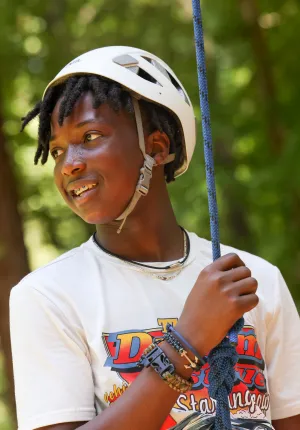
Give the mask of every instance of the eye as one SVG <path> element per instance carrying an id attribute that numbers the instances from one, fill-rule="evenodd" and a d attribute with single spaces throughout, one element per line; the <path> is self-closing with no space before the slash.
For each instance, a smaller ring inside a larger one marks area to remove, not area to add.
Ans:
<path id="1" fill-rule="evenodd" d="M 57 148 L 51 151 L 51 155 L 53 158 L 54 159 L 58 158 L 59 154 L 60 156 L 63 151 L 62 150 L 62 149 Z"/>
<path id="2" fill-rule="evenodd" d="M 91 142 L 95 140 L 100 136 L 102 136 L 102 134 L 98 132 L 99 133 L 91 133 L 93 132 L 85 134 L 84 139 L 85 142 Z"/>

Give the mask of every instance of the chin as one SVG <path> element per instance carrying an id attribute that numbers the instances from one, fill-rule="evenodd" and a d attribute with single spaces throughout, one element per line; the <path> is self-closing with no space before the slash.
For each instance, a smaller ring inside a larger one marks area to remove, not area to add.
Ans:
<path id="1" fill-rule="evenodd" d="M 97 225 L 106 224 L 110 223 L 115 220 L 115 218 L 106 214 L 101 213 L 103 212 L 90 212 L 92 213 L 84 214 L 78 214 L 83 220 L 85 222 L 89 224 Z"/>

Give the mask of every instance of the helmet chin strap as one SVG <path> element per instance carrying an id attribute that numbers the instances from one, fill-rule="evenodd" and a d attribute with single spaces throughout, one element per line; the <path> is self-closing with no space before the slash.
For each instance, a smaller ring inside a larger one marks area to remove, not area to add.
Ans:
<path id="1" fill-rule="evenodd" d="M 141 113 L 138 101 L 135 97 L 132 97 L 133 104 L 134 108 L 137 127 L 139 146 L 144 158 L 144 163 L 140 170 L 140 176 L 133 196 L 130 202 L 127 207 L 124 211 L 116 220 L 118 221 L 123 220 L 117 232 L 119 234 L 122 230 L 128 216 L 134 209 L 141 196 L 146 196 L 149 190 L 150 186 L 150 181 L 152 177 L 152 170 L 155 165 L 155 161 L 150 155 L 146 154 L 143 127 Z M 175 154 L 169 154 L 164 161 L 163 164 L 166 164 L 173 161 L 175 158 Z"/>

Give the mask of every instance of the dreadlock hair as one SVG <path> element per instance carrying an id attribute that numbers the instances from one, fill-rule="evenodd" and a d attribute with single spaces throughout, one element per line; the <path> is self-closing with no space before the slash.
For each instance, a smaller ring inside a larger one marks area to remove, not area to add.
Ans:
<path id="1" fill-rule="evenodd" d="M 49 88 L 46 93 L 42 101 L 39 101 L 36 105 L 26 116 L 22 118 L 22 124 L 21 131 L 23 131 L 27 124 L 39 114 L 38 139 L 38 145 L 34 159 L 35 166 L 41 157 L 41 163 L 45 164 L 48 158 L 49 152 L 49 141 L 51 133 L 50 119 L 57 102 L 61 99 L 58 122 L 61 127 L 64 119 L 70 115 L 77 100 L 87 91 L 91 91 L 93 95 L 93 109 L 98 108 L 101 104 L 107 103 L 116 113 L 123 109 L 134 117 L 134 112 L 133 105 L 130 93 L 119 84 L 115 82 L 99 76 L 90 74 L 83 74 L 69 77 L 64 83 Z M 143 115 L 147 119 L 145 126 L 149 134 L 157 130 L 166 133 L 170 141 L 170 153 L 175 153 L 175 160 L 164 166 L 165 179 L 167 183 L 174 181 L 174 173 L 181 164 L 183 158 L 182 137 L 179 125 L 173 114 L 166 109 L 153 103 L 141 99 L 139 102 Z"/>

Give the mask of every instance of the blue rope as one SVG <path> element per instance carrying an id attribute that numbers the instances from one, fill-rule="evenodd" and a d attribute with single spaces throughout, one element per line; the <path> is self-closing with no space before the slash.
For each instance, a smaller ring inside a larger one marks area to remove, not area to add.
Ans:
<path id="1" fill-rule="evenodd" d="M 202 121 L 202 126 L 207 185 L 210 220 L 210 227 L 212 246 L 213 261 L 221 257 L 218 218 L 218 209 L 215 182 L 213 152 L 209 102 L 208 97 L 208 89 L 206 73 L 205 52 L 201 9 L 200 0 L 192 0 L 197 64 L 199 90 Z M 209 383 L 209 395 L 217 401 L 216 416 L 214 430 L 232 430 L 228 398 L 234 385 L 235 377 L 235 372 L 234 367 L 238 360 L 238 356 L 235 347 L 237 344 L 239 331 L 242 329 L 244 322 L 242 317 L 231 329 L 228 336 L 216 347 L 211 351 L 208 357 L 208 362 L 210 366 Z"/>

